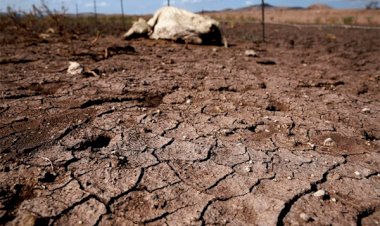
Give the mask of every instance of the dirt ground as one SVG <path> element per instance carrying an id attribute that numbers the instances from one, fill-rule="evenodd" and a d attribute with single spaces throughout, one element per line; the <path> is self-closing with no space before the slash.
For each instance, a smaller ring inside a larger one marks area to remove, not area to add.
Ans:
<path id="1" fill-rule="evenodd" d="M 371 9 L 340 9 L 318 8 L 318 5 L 316 8 L 308 9 L 300 9 L 278 8 L 267 8 L 265 12 L 267 22 L 272 23 L 286 23 L 309 24 L 316 24 L 323 25 L 321 24 L 334 25 L 332 24 L 349 25 L 376 26 L 380 26 L 380 14 L 379 10 Z M 210 15 L 219 19 L 227 18 L 231 21 L 244 21 L 248 22 L 252 20 L 261 21 L 261 9 L 256 7 L 256 8 L 236 10 L 208 13 Z"/>
<path id="2" fill-rule="evenodd" d="M 0 224 L 9 225 L 318 225 L 380 225 L 380 66 L 379 62 L 380 42 L 380 30 L 276 25 L 269 25 L 266 43 L 253 42 L 261 36 L 258 24 L 237 24 L 232 28 L 224 28 L 230 47 L 184 45 L 171 42 L 147 40 L 124 41 L 115 36 L 102 36 L 97 40 L 88 36 L 80 36 L 70 41 L 53 35 L 43 41 L 21 36 L 12 44 L 1 44 L 0 56 Z M 78 61 L 93 73 L 83 75 L 67 75 L 68 61 Z M 104 57 L 104 49 L 111 46 L 128 47 L 120 51 L 111 52 L 110 57 Z M 246 50 L 254 50 L 258 56 L 246 56 Z M 2 40 L 9 40 L 10 34 L 1 34 Z"/>

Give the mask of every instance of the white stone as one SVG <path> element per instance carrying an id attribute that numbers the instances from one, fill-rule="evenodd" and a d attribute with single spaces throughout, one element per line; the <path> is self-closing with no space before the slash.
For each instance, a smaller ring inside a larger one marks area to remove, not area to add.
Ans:
<path id="1" fill-rule="evenodd" d="M 306 222 L 310 221 L 311 219 L 311 217 L 304 213 L 301 213 L 300 216 L 300 218 Z"/>
<path id="2" fill-rule="evenodd" d="M 325 191 L 321 189 L 322 190 L 319 190 L 312 195 L 315 197 L 322 197 L 326 195 L 326 191 Z"/>
<path id="3" fill-rule="evenodd" d="M 83 66 L 82 66 L 77 62 L 69 62 L 69 66 L 67 72 L 68 74 L 73 75 L 77 75 L 82 73 L 84 69 Z"/>
<path id="4" fill-rule="evenodd" d="M 324 140 L 324 146 L 333 146 L 335 143 L 333 139 L 332 138 L 328 138 Z"/>
<path id="5" fill-rule="evenodd" d="M 312 148 L 314 149 L 315 148 L 315 144 L 309 142 L 308 145 Z"/>
<path id="6" fill-rule="evenodd" d="M 245 56 L 253 57 L 257 57 L 257 53 L 253 50 L 245 50 Z"/>
<path id="7" fill-rule="evenodd" d="M 362 109 L 362 112 L 365 113 L 370 113 L 371 109 L 366 107 Z"/>
<path id="8" fill-rule="evenodd" d="M 248 166 L 246 166 L 245 169 L 246 172 L 252 172 L 252 167 Z"/>

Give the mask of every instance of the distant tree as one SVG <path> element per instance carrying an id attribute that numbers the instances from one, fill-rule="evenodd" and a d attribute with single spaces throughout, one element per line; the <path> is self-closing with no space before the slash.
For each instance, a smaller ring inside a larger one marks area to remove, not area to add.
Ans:
<path id="1" fill-rule="evenodd" d="M 379 9 L 379 1 L 371 1 L 366 5 L 366 9 Z"/>
<path id="2" fill-rule="evenodd" d="M 366 7 L 366 9 L 380 9 L 379 2 L 380 4 L 380 0 L 348 0 L 346 1 L 357 2 L 367 2 Z"/>

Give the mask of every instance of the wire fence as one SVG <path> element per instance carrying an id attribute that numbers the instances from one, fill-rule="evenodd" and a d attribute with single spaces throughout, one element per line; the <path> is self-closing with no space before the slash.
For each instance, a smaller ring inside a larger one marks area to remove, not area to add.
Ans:
<path id="1" fill-rule="evenodd" d="M 86 8 L 80 8 L 85 6 L 83 5 L 78 5 L 79 0 L 72 5 L 70 11 L 67 5 L 66 6 L 62 0 L 62 6 L 50 5 L 48 0 L 40 0 L 40 4 L 33 5 L 31 10 L 28 12 L 18 10 L 13 6 L 8 6 L 7 11 L 7 15 L 10 19 L 11 22 L 20 28 L 31 31 L 42 32 L 50 27 L 55 27 L 58 32 L 64 32 L 64 30 L 75 30 L 76 33 L 100 33 L 98 32 L 119 34 L 128 28 L 136 18 L 130 15 L 126 16 L 125 13 L 125 0 L 120 0 L 119 10 L 113 1 L 113 14 L 106 14 L 102 12 L 105 1 L 90 0 L 91 3 L 93 8 L 88 8 L 91 4 L 87 4 Z M 171 6 L 172 2 L 168 0 L 161 2 L 164 5 Z M 262 37 L 265 38 L 264 32 Z M 1 22 L 5 22 L 4 18 Z"/>
<path id="2" fill-rule="evenodd" d="M 49 28 L 54 27 L 59 33 L 65 30 L 70 32 L 95 34 L 100 32 L 105 33 L 119 35 L 127 30 L 137 18 L 136 16 L 126 15 L 125 7 L 128 2 L 124 0 L 120 0 L 119 6 L 116 6 L 116 13 L 105 15 L 101 10 L 104 1 L 94 0 L 89 0 L 92 4 L 92 9 L 88 8 L 84 9 L 83 6 L 74 1 L 70 13 L 68 9 L 63 3 L 59 9 L 51 9 L 48 0 L 40 0 L 40 4 L 35 5 L 27 12 L 15 8 L 15 5 L 1 6 L 0 30 L 6 29 L 7 24 L 35 33 L 42 32 Z M 240 14 L 234 18 L 226 19 L 231 26 L 235 23 L 254 23 L 254 27 L 261 23 L 261 40 L 265 42 L 266 36 L 266 25 L 275 23 L 278 24 L 296 24 L 296 26 L 313 26 L 317 27 L 326 26 L 330 26 L 366 29 L 380 29 L 378 19 L 366 14 L 360 17 L 356 15 L 348 17 L 337 18 L 333 21 L 329 21 L 329 18 L 325 18 L 323 22 L 321 18 L 317 17 L 315 22 L 307 25 L 297 22 L 287 23 L 282 20 L 273 20 L 273 17 L 278 17 L 278 15 L 273 15 L 273 11 L 270 10 L 266 11 L 266 5 L 264 0 L 261 0 L 261 14 L 259 18 L 259 10 L 255 11 L 255 15 L 252 14 L 248 16 Z M 163 2 L 168 6 L 174 2 L 167 0 Z M 248 20 L 244 18 L 242 17 L 248 17 Z M 255 36 L 255 40 L 259 39 Z"/>
<path id="3" fill-rule="evenodd" d="M 68 30 L 75 30 L 76 33 L 87 33 L 85 32 L 97 33 L 101 32 L 118 34 L 125 31 L 131 24 L 134 19 L 134 16 L 125 16 L 124 0 L 120 0 L 120 9 L 115 8 L 116 11 L 109 14 L 102 12 L 101 7 L 105 3 L 104 1 L 99 3 L 97 0 L 91 0 L 92 4 L 80 5 L 76 2 L 72 5 L 70 5 L 71 9 L 70 12 L 67 5 L 62 1 L 61 5 L 49 5 L 49 0 L 40 0 L 40 2 L 31 5 L 30 9 L 23 10 L 14 4 L 6 6 L 6 8 L 1 8 L 0 13 L 0 25 L 13 25 L 17 27 L 21 30 L 29 31 L 35 33 L 42 32 L 48 28 L 46 27 L 56 27 L 59 32 L 65 29 Z M 6 29 L 6 26 L 0 26 L 0 30 Z"/>
<path id="4" fill-rule="evenodd" d="M 7 29 L 11 26 L 26 32 L 38 34 L 44 32 L 49 28 L 53 28 L 60 34 L 64 33 L 87 34 L 91 35 L 100 33 L 104 34 L 119 35 L 123 33 L 132 25 L 133 21 L 138 20 L 137 16 L 127 15 L 125 13 L 126 0 L 113 1 L 113 14 L 105 14 L 102 10 L 104 5 L 104 1 L 96 0 L 87 0 L 92 3 L 86 6 L 77 4 L 79 1 L 73 3 L 70 12 L 63 2 L 59 9 L 51 9 L 46 0 L 40 0 L 40 4 L 34 5 L 29 12 L 23 12 L 20 10 L 16 10 L 15 6 L 10 6 L 0 14 L 0 31 Z M 266 28 L 268 24 L 297 24 L 297 21 L 287 22 L 287 18 L 278 19 L 278 11 L 266 10 L 267 6 L 264 0 L 255 0 L 258 4 L 255 11 L 245 11 L 244 13 L 232 11 L 219 14 L 213 14 L 202 10 L 202 14 L 210 15 L 220 21 L 222 25 L 234 27 L 234 23 L 239 23 L 252 24 L 255 28 L 256 35 L 253 39 L 258 40 L 265 41 L 267 37 Z M 362 11 L 358 11 L 360 15 L 347 16 L 334 18 L 334 21 L 329 21 L 329 18 L 320 18 L 319 14 L 310 23 L 299 26 L 344 26 L 350 28 L 364 28 L 368 29 L 379 28 L 379 16 L 373 16 Z M 160 1 L 161 5 L 165 5 L 169 6 L 173 4 L 177 7 L 178 1 L 175 5 L 173 0 Z M 310 11 L 303 11 L 309 14 L 306 17 L 311 18 Z M 257 26 L 262 29 L 258 33 Z M 148 20 L 149 15 L 144 16 Z M 155 6 L 159 7 L 159 3 Z"/>

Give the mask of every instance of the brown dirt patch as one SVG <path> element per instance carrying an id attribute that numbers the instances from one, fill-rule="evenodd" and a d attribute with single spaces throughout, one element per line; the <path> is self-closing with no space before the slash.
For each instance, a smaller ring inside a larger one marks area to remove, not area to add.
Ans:
<path id="1" fill-rule="evenodd" d="M 378 57 L 380 50 L 380 34 L 378 29 L 362 29 L 299 27 L 284 25 L 268 25 L 268 43 L 254 42 L 260 34 L 259 27 L 251 24 L 236 24 L 223 29 L 232 46 L 227 49 L 222 47 L 183 45 L 165 41 L 137 40 L 126 43 L 117 37 L 103 36 L 92 46 L 87 45 L 94 38 L 84 35 L 69 42 L 58 38 L 42 42 L 27 38 L 22 42 L 2 45 L 0 80 L 0 222 L 6 225 L 141 225 L 204 225 L 208 224 L 259 225 L 302 225 L 308 223 L 315 225 L 375 225 L 379 223 L 380 199 L 380 140 L 380 68 Z M 73 59 L 99 75 L 69 75 L 64 71 Z M 117 53 L 107 58 L 93 58 L 94 54 L 99 57 L 107 47 L 128 45 L 136 51 Z M 258 58 L 244 56 L 248 48 L 257 51 Z M 319 189 L 327 193 L 320 197 L 314 196 Z"/>

